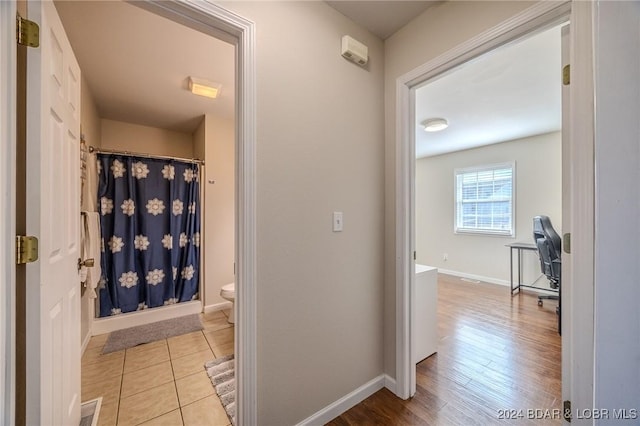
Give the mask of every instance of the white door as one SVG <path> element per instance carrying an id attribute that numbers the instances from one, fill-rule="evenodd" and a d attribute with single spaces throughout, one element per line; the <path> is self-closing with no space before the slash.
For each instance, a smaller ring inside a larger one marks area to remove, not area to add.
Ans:
<path id="1" fill-rule="evenodd" d="M 27 233 L 38 237 L 40 248 L 39 260 L 27 266 L 27 384 L 27 425 L 78 425 L 80 418 L 80 286 L 77 268 L 79 253 L 80 208 L 79 191 L 80 87 L 80 70 L 53 3 L 49 1 L 28 1 L 28 18 L 40 25 L 40 48 L 28 48 L 27 65 Z"/>
<path id="2" fill-rule="evenodd" d="M 567 302 L 571 295 L 571 284 L 572 277 L 570 256 L 565 247 L 562 252 L 561 285 L 560 315 L 562 335 L 562 351 L 561 360 L 562 396 L 563 400 L 571 400 L 571 363 L 572 356 L 571 329 L 569 320 L 571 316 L 571 305 Z M 570 86 L 563 82 L 562 89 L 562 224 L 563 234 L 567 233 L 572 227 L 571 219 L 573 215 L 571 201 L 571 192 L 572 188 L 571 177 L 571 167 L 572 169 L 569 135 L 570 123 L 570 92 Z M 561 27 L 561 65 L 564 69 L 570 62 L 570 23 Z"/>
<path id="3" fill-rule="evenodd" d="M 16 167 L 15 163 L 16 119 L 16 67 L 17 66 L 15 32 L 16 2 L 0 1 L 0 94 L 0 165 L 0 241 L 4 242 L 0 246 L 0 358 L 4 364 L 0 371 L 0 424 L 15 424 L 14 408 L 15 404 L 15 284 L 15 251 L 10 243 L 15 237 L 15 219 Z"/>

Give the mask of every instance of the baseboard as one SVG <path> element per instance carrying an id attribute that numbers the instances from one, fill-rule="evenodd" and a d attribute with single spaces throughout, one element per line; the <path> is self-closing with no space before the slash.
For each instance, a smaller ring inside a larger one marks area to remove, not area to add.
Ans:
<path id="1" fill-rule="evenodd" d="M 90 329 L 93 336 L 108 333 L 113 331 L 151 323 L 182 316 L 202 312 L 202 303 L 199 301 L 189 301 L 171 305 L 107 317 L 94 319 Z"/>
<path id="2" fill-rule="evenodd" d="M 510 281 L 506 280 L 497 279 L 497 278 L 488 277 L 472 274 L 450 270 L 438 268 L 438 272 L 449 275 L 456 276 L 462 278 L 470 279 L 495 284 L 506 286 L 510 286 Z"/>
<path id="3" fill-rule="evenodd" d="M 232 302 L 228 301 L 227 301 L 219 303 L 205 306 L 203 311 L 205 314 L 208 313 L 219 311 L 227 309 L 231 309 L 233 306 Z"/>
<path id="4" fill-rule="evenodd" d="M 397 395 L 396 391 L 397 389 L 396 380 L 385 374 L 384 377 L 384 387 L 396 395 Z"/>
<path id="5" fill-rule="evenodd" d="M 354 406 L 384 387 L 385 383 L 385 375 L 381 375 L 373 379 L 336 401 L 317 412 L 311 416 L 298 423 L 296 426 L 313 426 L 321 424 L 325 424 L 337 417 Z"/>
<path id="6" fill-rule="evenodd" d="M 92 333 L 91 328 L 87 333 L 85 337 L 83 338 L 81 350 L 81 355 L 83 355 L 84 354 L 90 340 L 92 336 Z"/>
<path id="7" fill-rule="evenodd" d="M 470 279 L 495 284 L 506 286 L 510 287 L 511 283 L 509 281 L 488 277 L 471 274 L 455 271 L 443 269 L 438 269 L 439 273 L 455 276 L 462 278 Z M 539 287 L 528 287 L 523 290 L 539 293 L 544 295 L 549 294 L 553 295 L 559 293 L 549 288 Z M 539 281 L 544 275 L 540 274 L 536 280 L 530 285 L 533 285 Z"/>

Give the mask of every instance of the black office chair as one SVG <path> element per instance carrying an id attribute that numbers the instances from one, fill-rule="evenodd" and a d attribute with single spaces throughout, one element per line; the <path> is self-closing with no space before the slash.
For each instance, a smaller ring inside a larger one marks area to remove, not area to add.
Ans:
<path id="1" fill-rule="evenodd" d="M 558 289 L 561 284 L 561 239 L 554 229 L 548 216 L 541 215 L 533 218 L 533 237 L 538 250 L 540 260 L 541 272 L 545 274 L 550 283 L 551 289 Z M 544 299 L 551 300 L 559 300 L 559 296 L 554 295 L 544 296 L 542 295 L 538 297 L 538 305 L 542 307 Z"/>

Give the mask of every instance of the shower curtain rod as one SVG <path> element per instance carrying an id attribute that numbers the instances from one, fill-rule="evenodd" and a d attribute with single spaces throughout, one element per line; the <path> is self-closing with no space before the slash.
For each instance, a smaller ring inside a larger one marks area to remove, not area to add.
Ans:
<path id="1" fill-rule="evenodd" d="M 139 153 L 128 151 L 120 151 L 107 149 L 97 148 L 89 145 L 89 153 L 100 153 L 121 155 L 141 157 L 142 158 L 159 159 L 176 160 L 186 162 L 199 164 L 204 166 L 205 164 L 204 160 L 183 158 L 166 156 L 146 154 L 144 153 Z"/>

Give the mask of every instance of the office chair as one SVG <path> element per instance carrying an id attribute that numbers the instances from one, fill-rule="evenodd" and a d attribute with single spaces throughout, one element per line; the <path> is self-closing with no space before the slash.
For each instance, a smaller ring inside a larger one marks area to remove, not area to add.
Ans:
<path id="1" fill-rule="evenodd" d="M 551 289 L 558 289 L 561 284 L 561 239 L 554 229 L 548 216 L 541 215 L 533 218 L 533 237 L 538 250 L 540 262 L 541 270 L 549 281 Z M 542 307 L 544 299 L 551 300 L 559 300 L 559 296 L 553 295 L 547 296 L 540 295 L 538 298 L 538 305 Z"/>

